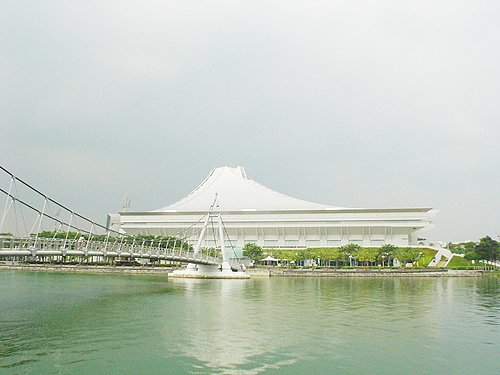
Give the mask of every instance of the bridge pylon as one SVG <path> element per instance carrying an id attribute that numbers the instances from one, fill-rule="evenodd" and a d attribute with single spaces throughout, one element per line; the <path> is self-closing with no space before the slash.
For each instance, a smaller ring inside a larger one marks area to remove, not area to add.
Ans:
<path id="1" fill-rule="evenodd" d="M 246 273 L 244 269 L 233 269 L 230 264 L 225 244 L 225 233 L 222 218 L 220 212 L 216 213 L 212 212 L 213 208 L 217 201 L 217 195 L 215 200 L 208 213 L 197 241 L 194 248 L 194 256 L 198 255 L 200 251 L 205 238 L 207 228 L 211 220 L 215 218 L 217 219 L 221 256 L 222 260 L 220 264 L 210 265 L 189 263 L 185 269 L 180 270 L 176 270 L 169 274 L 169 277 L 176 278 L 199 278 L 222 279 L 248 279 L 250 276 Z"/>

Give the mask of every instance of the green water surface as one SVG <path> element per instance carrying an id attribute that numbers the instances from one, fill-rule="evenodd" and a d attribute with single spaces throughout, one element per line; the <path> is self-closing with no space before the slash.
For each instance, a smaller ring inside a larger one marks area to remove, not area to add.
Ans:
<path id="1" fill-rule="evenodd" d="M 169 280 L 165 277 L 21 272 L 0 270 L 0 374 L 278 374 L 500 374 L 500 278 L 266 278 L 246 280 Z"/>

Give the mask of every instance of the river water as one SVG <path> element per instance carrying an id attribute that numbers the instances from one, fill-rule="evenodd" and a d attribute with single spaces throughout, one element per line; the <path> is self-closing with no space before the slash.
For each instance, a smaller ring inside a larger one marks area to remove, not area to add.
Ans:
<path id="1" fill-rule="evenodd" d="M 500 278 L 263 278 L 247 280 L 169 280 L 160 276 L 99 275 L 4 271 L 0 272 L 0 374 L 260 374 L 358 374 L 362 373 L 379 374 L 500 374 Z"/>

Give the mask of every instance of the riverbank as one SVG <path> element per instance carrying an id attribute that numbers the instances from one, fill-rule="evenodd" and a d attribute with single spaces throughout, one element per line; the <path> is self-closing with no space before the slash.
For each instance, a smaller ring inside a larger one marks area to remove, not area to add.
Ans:
<path id="1" fill-rule="evenodd" d="M 104 266 L 70 265 L 37 264 L 36 264 L 0 264 L 0 270 L 16 270 L 36 272 L 52 272 L 75 273 L 112 274 L 110 273 L 127 274 L 145 274 L 166 275 L 171 272 L 175 268 L 157 267 L 143 267 L 121 266 Z"/>
<path id="2" fill-rule="evenodd" d="M 250 276 L 285 277 L 480 277 L 490 274 L 482 270 L 459 270 L 437 269 L 365 269 L 361 268 L 357 269 L 289 269 L 271 268 L 265 269 L 262 268 L 258 269 L 250 269 L 246 271 Z"/>
<path id="3" fill-rule="evenodd" d="M 246 272 L 252 277 L 479 277 L 497 273 L 486 272 L 482 270 L 459 270 L 437 269 L 325 269 L 295 269 L 273 268 L 250 268 Z M 17 270 L 37 272 L 89 273 L 98 274 L 141 274 L 167 275 L 177 268 L 173 267 L 108 266 L 66 265 L 42 264 L 0 264 L 0 270 Z"/>

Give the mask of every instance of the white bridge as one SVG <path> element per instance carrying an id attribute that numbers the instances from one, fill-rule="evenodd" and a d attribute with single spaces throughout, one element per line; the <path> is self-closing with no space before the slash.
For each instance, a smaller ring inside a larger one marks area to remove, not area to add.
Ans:
<path id="1" fill-rule="evenodd" d="M 143 244 L 131 244 L 115 242 L 87 241 L 70 240 L 43 238 L 20 238 L 0 236 L 0 258 L 13 257 L 71 257 L 132 258 L 137 258 L 155 260 L 165 260 L 175 262 L 181 262 L 205 265 L 220 265 L 223 260 L 219 257 L 213 257 L 200 252 L 196 253 L 193 251 Z"/>
<path id="2" fill-rule="evenodd" d="M 126 233 L 114 231 L 77 213 L 44 194 L 0 165 L 0 174 L 8 183 L 8 189 L 0 188 L 6 199 L 0 223 L 0 260 L 11 259 L 29 261 L 45 261 L 49 258 L 63 263 L 73 259 L 106 262 L 113 259 L 127 260 L 146 259 L 153 261 L 167 261 L 175 263 L 188 263 L 187 269 L 172 273 L 173 277 L 247 278 L 237 257 L 230 258 L 225 245 L 226 232 L 220 214 L 213 210 L 218 208 L 217 196 L 208 213 L 174 236 L 163 237 L 159 236 L 149 238 L 127 235 Z M 218 247 L 206 249 L 202 247 L 207 227 L 214 224 L 215 218 L 217 221 L 220 243 Z M 200 235 L 194 248 L 186 240 L 194 235 Z M 1 233 L 9 224 L 16 234 Z M 30 201 L 38 201 L 40 208 L 33 203 L 29 203 L 25 196 L 31 195 Z M 18 235 L 23 229 L 25 234 Z M 204 218 L 204 224 L 199 227 Z"/>

